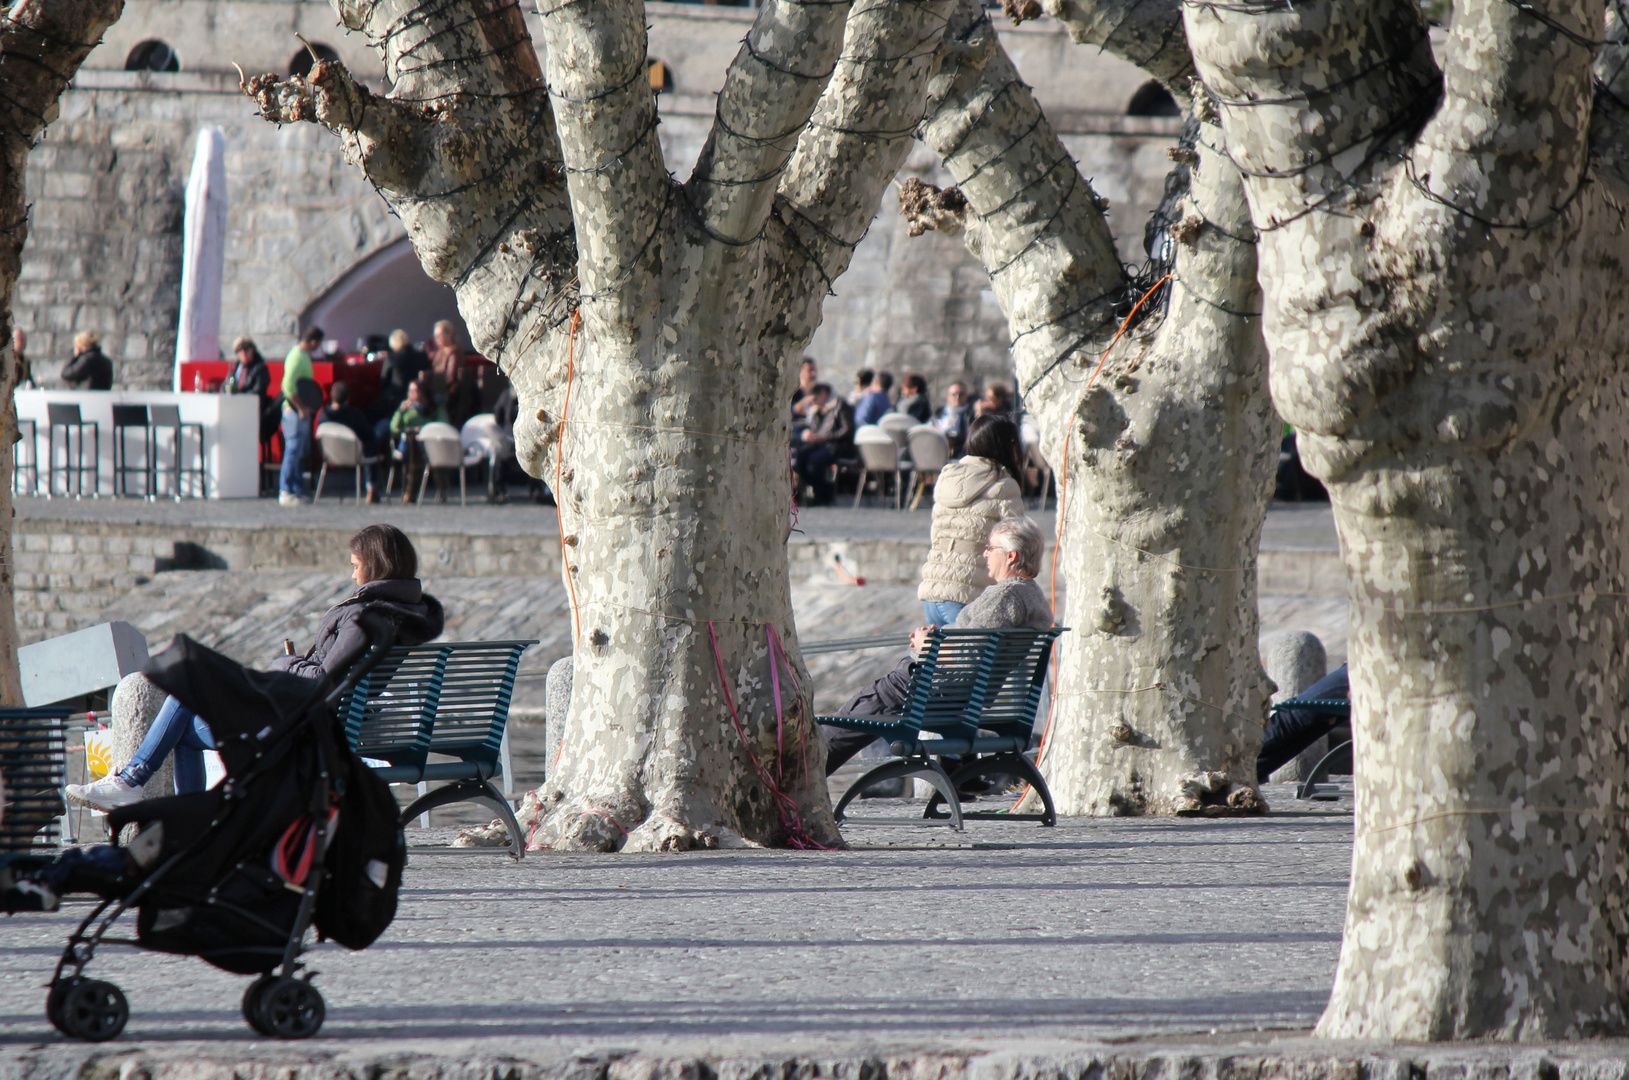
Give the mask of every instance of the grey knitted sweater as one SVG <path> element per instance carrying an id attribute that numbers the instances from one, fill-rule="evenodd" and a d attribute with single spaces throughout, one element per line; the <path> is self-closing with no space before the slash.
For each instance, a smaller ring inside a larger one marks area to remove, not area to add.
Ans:
<path id="1" fill-rule="evenodd" d="M 1044 592 L 1033 578 L 1015 577 L 992 584 L 962 610 L 955 622 L 957 628 L 984 629 L 1022 627 L 1045 629 L 1054 625 L 1053 613 Z"/>

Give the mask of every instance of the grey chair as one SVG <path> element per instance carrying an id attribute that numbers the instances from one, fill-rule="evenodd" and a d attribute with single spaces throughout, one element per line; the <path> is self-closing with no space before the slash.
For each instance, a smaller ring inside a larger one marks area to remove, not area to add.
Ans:
<path id="1" fill-rule="evenodd" d="M 56 475 L 60 472 L 63 476 L 63 494 L 82 497 L 84 474 L 90 472 L 93 482 L 93 495 L 99 495 L 100 426 L 96 421 L 83 419 L 77 403 L 47 403 L 48 425 L 48 453 L 46 491 L 48 498 L 54 496 Z M 57 432 L 62 430 L 63 464 L 57 466 Z M 92 440 L 90 459 L 87 466 L 85 441 L 87 430 Z"/>
<path id="2" fill-rule="evenodd" d="M 141 405 L 117 405 L 112 406 L 112 474 L 113 492 L 115 496 L 129 496 L 129 479 L 132 474 L 139 475 L 143 481 L 140 496 L 152 499 L 155 493 L 154 444 L 147 406 Z M 139 464 L 132 466 L 129 461 L 128 435 L 132 429 L 140 432 L 142 454 Z"/>
<path id="3" fill-rule="evenodd" d="M 168 429 L 172 437 L 171 494 L 175 500 L 183 499 L 187 478 L 197 477 L 197 498 L 207 498 L 207 474 L 204 439 L 204 425 L 197 423 L 182 423 L 179 407 L 175 405 L 153 405 L 149 410 L 153 443 L 156 452 L 158 434 L 161 429 Z M 186 465 L 186 439 L 188 431 L 192 433 L 196 448 L 196 466 Z"/>

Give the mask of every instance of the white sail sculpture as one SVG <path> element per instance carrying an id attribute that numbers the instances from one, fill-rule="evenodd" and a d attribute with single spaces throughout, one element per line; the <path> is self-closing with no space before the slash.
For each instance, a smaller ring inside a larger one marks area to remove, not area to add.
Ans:
<path id="1" fill-rule="evenodd" d="M 214 360 L 220 357 L 221 298 L 228 209 L 224 157 L 224 132 L 213 126 L 199 129 L 194 160 L 185 195 L 183 253 L 180 312 L 175 361 L 174 390 L 180 391 L 193 389 L 182 385 L 182 362 L 194 360 Z"/>

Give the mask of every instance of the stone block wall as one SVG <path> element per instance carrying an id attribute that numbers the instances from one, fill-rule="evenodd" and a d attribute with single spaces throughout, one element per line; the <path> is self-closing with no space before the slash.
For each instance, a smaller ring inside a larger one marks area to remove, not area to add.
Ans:
<path id="1" fill-rule="evenodd" d="M 383 70 L 361 36 L 338 27 L 328 0 L 132 0 L 63 99 L 60 117 L 30 157 L 28 183 L 34 210 L 16 311 L 17 324 L 28 332 L 36 377 L 51 384 L 79 329 L 102 333 L 120 387 L 159 388 L 171 385 L 179 301 L 182 199 L 198 127 L 213 124 L 225 130 L 229 207 L 221 348 L 246 333 L 274 360 L 289 348 L 302 314 L 364 260 L 403 237 L 400 226 L 327 133 L 308 123 L 277 128 L 256 118 L 233 69 L 285 72 L 303 37 L 333 48 L 360 77 L 378 83 Z M 937 399 L 952 380 L 1013 382 L 1005 322 L 986 275 L 956 237 L 908 237 L 890 188 L 847 274 L 840 278 L 811 347 L 828 381 L 845 390 L 860 367 L 923 373 Z M 1161 194 L 1177 120 L 1123 116 L 1143 73 L 1101 51 L 1073 45 L 1058 25 L 1044 18 L 1014 29 L 998 18 L 1002 39 L 1098 193 L 1108 199 L 1123 260 L 1139 263 L 1144 221 Z M 687 177 L 713 121 L 714 96 L 754 14 L 750 9 L 652 1 L 650 55 L 670 66 L 674 90 L 662 96 L 660 137 L 671 170 Z M 181 58 L 179 73 L 124 72 L 125 56 L 147 38 L 167 41 Z M 933 156 L 919 147 L 906 171 L 947 183 Z"/>

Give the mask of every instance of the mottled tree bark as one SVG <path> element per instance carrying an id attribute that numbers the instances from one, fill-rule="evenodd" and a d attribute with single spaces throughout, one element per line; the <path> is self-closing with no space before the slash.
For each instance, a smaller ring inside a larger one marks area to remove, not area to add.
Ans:
<path id="1" fill-rule="evenodd" d="M 1359 5 L 1300 0 L 1293 4 L 1188 6 L 1187 32 L 1246 184 L 1258 230 L 1274 402 L 1302 434 L 1302 457 L 1331 491 L 1348 577 L 1358 793 L 1352 881 L 1340 967 L 1320 1034 L 1415 1040 L 1470 1038 L 1543 1039 L 1620 1034 L 1626 1029 L 1626 793 L 1624 509 L 1629 440 L 1625 394 L 1626 191 L 1608 132 L 1593 163 L 1591 72 L 1605 13 L 1589 0 L 1530 7 L 1499 0 L 1458 0 L 1440 72 L 1412 0 L 1375 0 Z"/>
<path id="2" fill-rule="evenodd" d="M 14 603 L 14 566 L 11 525 L 14 515 L 11 485 L 19 431 L 13 398 L 22 376 L 22 365 L 13 347 L 12 309 L 28 227 L 28 205 L 25 189 L 26 159 L 38 136 L 57 115 L 59 99 L 85 58 L 122 11 L 123 0 L 20 0 L 0 13 L 0 400 L 5 406 L 0 411 L 0 706 L 23 706 L 17 655 L 18 643 Z"/>
<path id="3" fill-rule="evenodd" d="M 1132 276 L 1120 263 L 1099 201 L 1044 118 L 978 3 L 961 5 L 946 38 L 946 61 L 934 81 L 922 138 L 941 156 L 968 205 L 968 245 L 989 271 L 1008 319 L 1023 400 L 1040 423 L 1046 457 L 1061 471 L 1062 509 L 1057 560 L 1070 589 L 1069 632 L 1060 640 L 1055 712 L 1042 767 L 1062 814 L 1220 814 L 1263 810 L 1253 775 L 1270 693 L 1258 656 L 1255 561 L 1276 455 L 1276 423 L 1268 398 L 1252 232 L 1238 174 L 1216 149 L 1220 136 L 1205 108 L 1190 116 L 1166 197 L 1149 232 L 1153 270 Z M 1140 63 L 1188 104 L 1191 69 L 1177 2 L 1060 1 L 1053 8 L 1078 40 L 1104 46 Z M 1147 297 L 1128 330 L 1118 333 L 1134 306 Z"/>
<path id="4" fill-rule="evenodd" d="M 428 273 L 453 285 L 477 346 L 514 378 L 523 406 L 516 432 L 522 464 L 557 488 L 577 634 L 574 694 L 559 762 L 540 794 L 535 847 L 639 850 L 782 842 L 836 843 L 807 680 L 796 651 L 785 550 L 791 512 L 787 457 L 791 359 L 815 331 L 828 284 L 843 271 L 910 145 L 948 1 L 767 2 L 726 79 L 713 132 L 689 182 L 674 182 L 659 150 L 642 4 L 594 0 L 540 1 L 549 69 L 546 89 L 518 10 L 495 0 L 335 0 L 343 19 L 382 47 L 393 89 L 381 98 L 356 85 L 336 63 L 318 64 L 311 84 L 258 80 L 251 87 L 272 119 L 315 119 L 330 126 L 400 215 Z M 772 665 L 771 629 L 791 653 Z"/>

